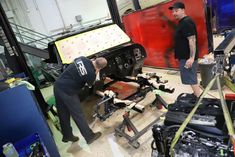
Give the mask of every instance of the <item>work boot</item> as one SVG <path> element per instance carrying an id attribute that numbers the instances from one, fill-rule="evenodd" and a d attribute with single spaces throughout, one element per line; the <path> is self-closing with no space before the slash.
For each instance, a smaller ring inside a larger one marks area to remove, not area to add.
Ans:
<path id="1" fill-rule="evenodd" d="M 72 135 L 74 136 L 72 136 L 68 138 L 63 137 L 62 142 L 67 142 L 72 141 L 70 142 L 75 142 L 79 140 L 79 137 Z"/>
<path id="2" fill-rule="evenodd" d="M 102 133 L 100 132 L 96 132 L 96 134 L 95 132 L 93 136 L 88 142 L 87 140 L 87 144 L 91 144 L 92 143 L 102 135 Z"/>

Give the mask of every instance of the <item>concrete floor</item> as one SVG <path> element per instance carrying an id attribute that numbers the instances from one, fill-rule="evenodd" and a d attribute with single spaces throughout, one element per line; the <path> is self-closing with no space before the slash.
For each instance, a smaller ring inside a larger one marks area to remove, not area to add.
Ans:
<path id="1" fill-rule="evenodd" d="M 142 136 L 138 140 L 140 147 L 136 149 L 129 145 L 127 140 L 122 137 L 118 137 L 114 136 L 114 130 L 118 125 L 122 123 L 123 117 L 121 116 L 125 113 L 125 109 L 121 109 L 117 111 L 109 118 L 106 121 L 102 122 L 92 117 L 94 110 L 95 102 L 94 104 L 95 97 L 86 99 L 83 103 L 83 108 L 91 128 L 94 132 L 98 131 L 102 132 L 102 136 L 97 140 L 91 144 L 87 145 L 84 139 L 81 135 L 78 129 L 73 121 L 71 119 L 74 135 L 79 136 L 80 140 L 74 143 L 64 143 L 61 141 L 62 137 L 61 133 L 58 131 L 50 120 L 48 122 L 51 129 L 61 157 L 127 157 L 143 157 L 151 156 L 151 147 L 150 145 L 153 139 L 152 134 L 151 128 Z M 156 69 L 152 68 L 144 67 L 142 72 L 155 72 L 157 75 L 162 76 L 162 80 L 168 80 L 170 85 L 174 87 L 175 89 L 174 93 L 171 94 L 162 92 L 159 93 L 164 100 L 169 104 L 173 103 L 177 97 L 181 93 L 192 93 L 190 86 L 182 85 L 178 71 L 171 70 Z M 143 114 L 131 112 L 131 120 L 139 131 L 149 124 L 154 120 L 159 117 L 160 117 L 160 121 L 157 123 L 162 123 L 164 119 L 161 115 L 167 111 L 165 108 L 158 109 L 149 105 L 154 98 L 154 94 L 150 93 L 142 103 L 147 106 Z M 46 100 L 53 94 L 52 87 L 48 87 L 42 90 L 43 95 Z M 208 93 L 207 97 L 214 97 L 219 98 L 219 94 L 217 90 L 212 90 Z M 214 46 L 217 47 L 224 37 L 218 36 L 214 36 Z M 222 91 L 225 93 L 233 93 L 228 88 L 224 86 Z M 199 82 L 200 80 L 200 74 L 198 74 Z M 129 135 L 133 135 L 133 132 L 130 132 Z"/>
<path id="2" fill-rule="evenodd" d="M 55 140 L 61 156 L 64 157 L 123 157 L 136 157 L 151 156 L 151 147 L 150 145 L 153 139 L 152 134 L 151 128 L 144 135 L 139 138 L 140 147 L 136 149 L 129 145 L 127 140 L 122 137 L 118 137 L 114 136 L 114 130 L 123 120 L 122 116 L 125 112 L 125 109 L 121 109 L 117 111 L 109 118 L 106 121 L 102 122 L 97 119 L 92 118 L 92 114 L 94 113 L 94 109 L 95 103 L 93 103 L 95 98 L 84 100 L 83 105 L 85 105 L 84 110 L 89 121 L 91 127 L 94 132 L 98 131 L 102 132 L 102 137 L 97 140 L 91 144 L 87 145 L 84 139 L 81 135 L 78 129 L 73 121 L 72 122 L 73 131 L 75 135 L 79 136 L 80 140 L 74 143 L 64 143 L 61 141 L 62 137 L 59 131 L 55 128 L 53 124 L 49 121 L 49 125 L 51 128 Z M 169 104 L 174 102 L 179 94 L 183 92 L 186 93 L 192 93 L 191 88 L 188 86 L 181 84 L 179 73 L 178 71 L 172 71 L 160 69 L 156 69 L 145 67 L 143 69 L 144 72 L 155 72 L 157 75 L 162 76 L 162 80 L 168 80 L 171 86 L 175 87 L 175 90 L 173 94 L 161 92 L 159 93 L 164 100 Z M 142 104 L 146 105 L 146 108 L 143 114 L 131 112 L 132 117 L 131 120 L 139 131 L 149 124 L 154 120 L 160 116 L 168 110 L 164 109 L 158 109 L 149 105 L 154 99 L 154 93 L 150 93 L 146 97 Z M 208 97 L 215 97 L 219 98 L 218 90 L 211 90 L 207 96 Z M 233 93 L 224 86 L 223 89 L 224 93 Z M 164 119 L 164 117 L 161 117 L 159 123 L 161 123 Z M 130 132 L 129 135 L 133 135 L 133 132 Z M 51 92 L 51 87 L 47 91 Z M 200 81 L 200 74 L 199 79 Z M 47 97 L 46 95 L 43 96 Z"/>

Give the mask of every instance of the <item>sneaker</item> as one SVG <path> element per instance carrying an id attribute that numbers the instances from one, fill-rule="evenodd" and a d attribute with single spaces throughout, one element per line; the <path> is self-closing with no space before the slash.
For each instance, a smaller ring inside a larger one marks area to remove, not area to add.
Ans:
<path id="1" fill-rule="evenodd" d="M 102 134 L 101 132 L 96 132 L 98 133 L 94 133 L 93 139 L 92 137 L 88 142 L 87 140 L 87 144 L 91 144 L 92 143 L 99 138 Z"/>
<path id="2" fill-rule="evenodd" d="M 67 142 L 72 141 L 70 142 L 75 142 L 79 140 L 79 137 L 73 135 L 72 137 L 66 138 L 63 137 L 62 142 Z"/>

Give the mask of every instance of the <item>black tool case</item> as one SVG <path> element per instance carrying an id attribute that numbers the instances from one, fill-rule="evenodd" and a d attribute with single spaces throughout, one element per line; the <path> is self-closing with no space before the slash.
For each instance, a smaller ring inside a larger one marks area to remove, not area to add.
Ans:
<path id="1" fill-rule="evenodd" d="M 203 98 L 202 102 L 195 113 L 190 121 L 184 130 L 181 134 L 174 148 L 174 156 L 201 157 L 220 157 L 224 156 L 228 157 L 232 157 L 233 153 L 232 146 L 229 140 L 229 137 L 224 118 L 223 113 L 219 99 Z M 172 104 L 168 105 L 168 111 L 165 116 L 164 125 L 154 125 L 152 129 L 154 139 L 151 145 L 152 149 L 152 157 L 170 157 L 170 147 L 176 133 L 191 111 L 196 104 L 197 98 L 191 94 L 182 93 L 178 97 L 176 101 Z"/>

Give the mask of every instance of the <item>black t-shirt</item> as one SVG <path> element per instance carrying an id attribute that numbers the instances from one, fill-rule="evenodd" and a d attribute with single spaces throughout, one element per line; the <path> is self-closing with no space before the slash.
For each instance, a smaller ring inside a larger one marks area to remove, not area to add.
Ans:
<path id="1" fill-rule="evenodd" d="M 90 86 L 94 83 L 96 77 L 95 70 L 94 65 L 93 67 L 92 61 L 85 57 L 78 57 L 80 58 L 76 58 L 73 63 L 71 63 L 59 77 L 56 81 L 55 83 L 56 87 L 68 93 L 77 93 L 78 91 L 79 90 L 84 87 L 86 83 Z"/>
<path id="2" fill-rule="evenodd" d="M 188 37 L 195 35 L 196 35 L 196 50 L 195 61 L 198 57 L 197 36 L 196 26 L 195 24 L 190 17 L 186 16 L 187 17 L 182 18 L 179 22 L 178 26 L 177 26 L 174 38 L 174 44 L 175 54 L 175 58 L 180 59 L 189 59 L 190 57 L 190 53 L 189 42 Z"/>

